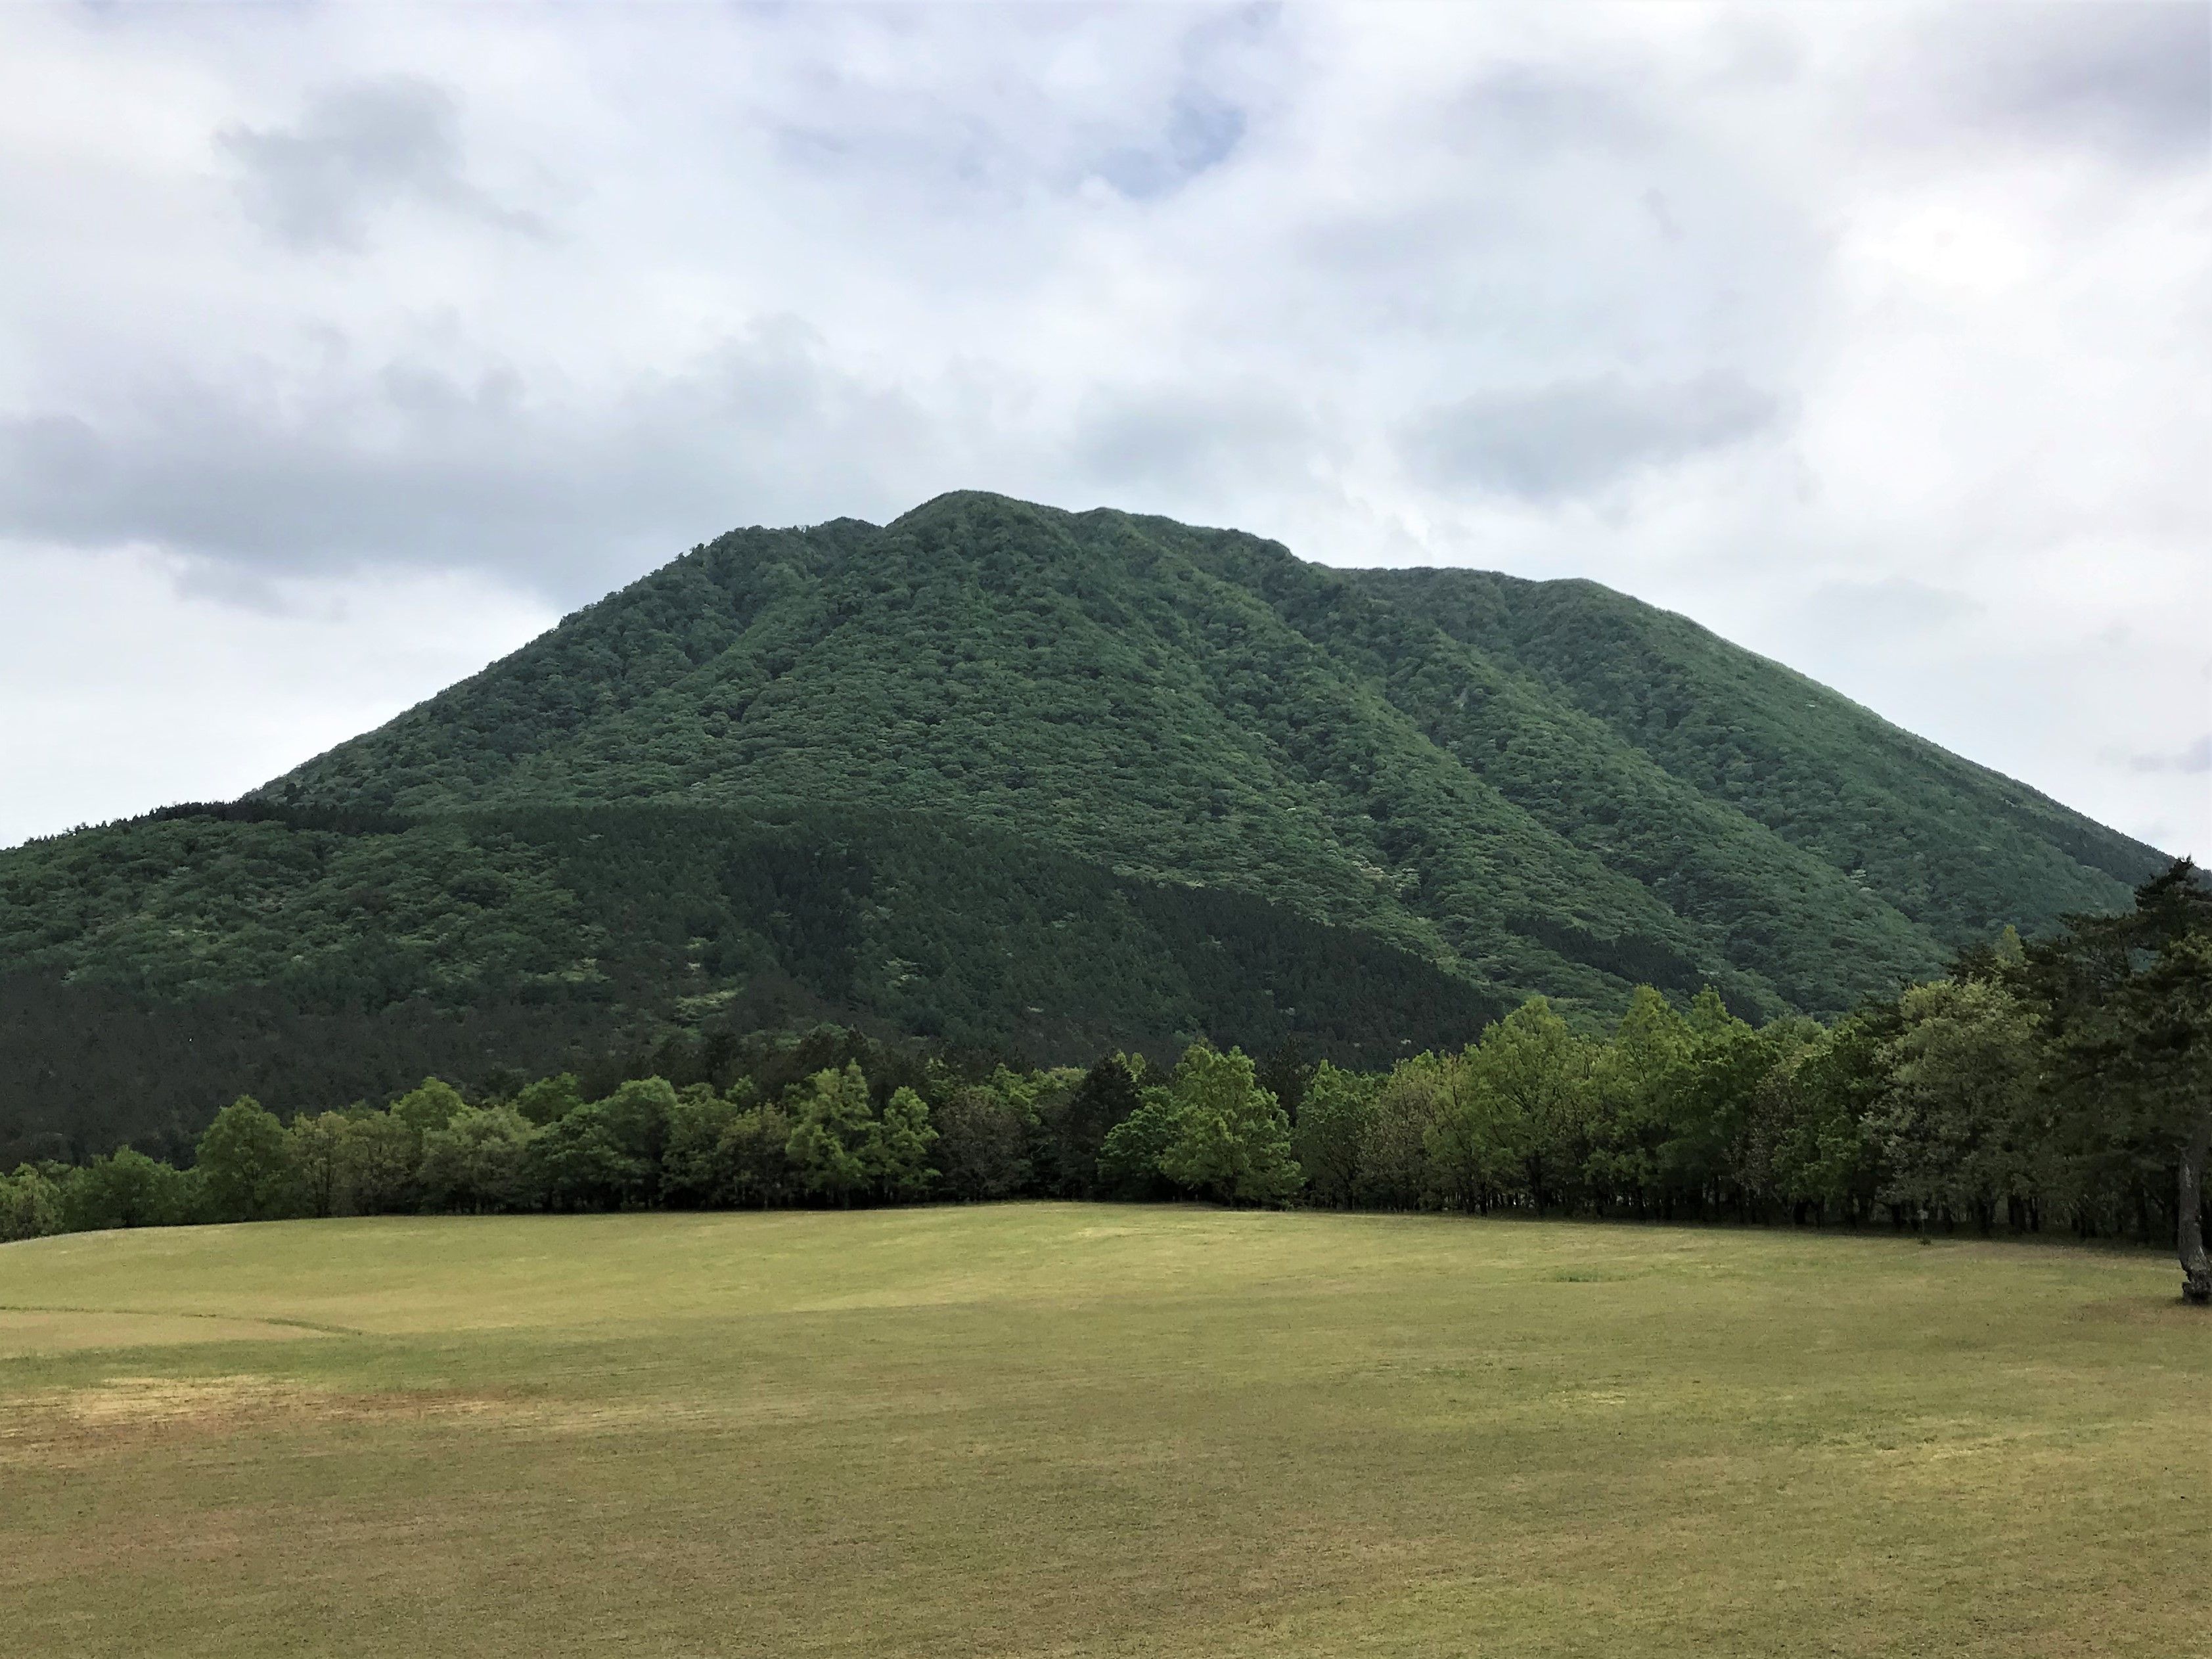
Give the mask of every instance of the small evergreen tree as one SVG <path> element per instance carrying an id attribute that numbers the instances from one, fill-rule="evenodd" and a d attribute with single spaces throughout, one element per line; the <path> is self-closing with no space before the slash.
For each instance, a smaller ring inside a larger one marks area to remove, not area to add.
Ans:
<path id="1" fill-rule="evenodd" d="M 841 1071 L 824 1069 L 810 1078 L 798 1103 L 787 1151 L 805 1191 L 846 1206 L 854 1194 L 865 1190 L 872 1175 L 867 1147 L 873 1126 L 865 1079 L 857 1063 L 848 1062 Z"/>
<path id="2" fill-rule="evenodd" d="M 905 1201 L 922 1196 L 939 1174 L 929 1165 L 930 1151 L 939 1139 L 927 1103 L 915 1090 L 903 1086 L 895 1091 L 885 1104 L 880 1119 L 871 1126 L 866 1142 L 866 1160 L 883 1196 L 892 1202 Z"/>

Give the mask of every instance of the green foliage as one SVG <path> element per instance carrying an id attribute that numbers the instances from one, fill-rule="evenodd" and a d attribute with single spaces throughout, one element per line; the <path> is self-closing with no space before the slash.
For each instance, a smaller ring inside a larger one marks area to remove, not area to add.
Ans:
<path id="1" fill-rule="evenodd" d="M 877 1170 L 871 1153 L 878 1132 L 870 1113 L 866 1082 L 858 1066 L 849 1064 L 841 1071 L 823 1071 L 811 1078 L 795 1104 L 793 1129 L 785 1148 L 805 1190 L 842 1204 L 864 1190 Z"/>
<path id="2" fill-rule="evenodd" d="M 2063 910 L 2118 902 L 2156 857 L 1689 625 L 1585 583 L 1524 584 L 1471 572 L 1335 572 L 1250 538 L 1110 513 L 1071 515 L 980 495 L 934 501 L 889 526 L 733 533 L 599 604 L 505 663 L 270 787 L 270 799 L 415 811 L 529 800 L 830 800 L 994 823 L 1098 864 L 1286 897 L 1300 911 L 1399 938 L 1514 994 L 1534 990 L 1616 1007 L 1638 978 L 1686 994 L 1709 978 L 1750 1005 L 1834 1010 L 2018 916 L 2046 926 Z M 1977 855 L 2001 831 L 2012 859 Z M 1997 903 L 2019 871 L 2031 891 Z"/>
<path id="3" fill-rule="evenodd" d="M 528 1122 L 541 1127 L 557 1120 L 583 1103 L 579 1079 L 574 1073 L 563 1073 L 556 1076 L 537 1079 L 526 1085 L 518 1094 L 514 1103 Z"/>
<path id="4" fill-rule="evenodd" d="M 1425 1043 L 1466 1040 L 1502 1004 L 1441 966 L 1372 933 L 1327 926 L 1257 896 L 1143 883 L 983 828 L 848 811 L 724 811 L 673 806 L 526 810 L 437 825 L 434 843 L 532 849 L 569 896 L 574 927 L 554 941 L 519 913 L 498 959 L 470 954 L 477 933 L 388 936 L 386 913 L 340 902 L 353 880 L 343 831 L 197 820 L 202 840 L 293 836 L 288 858 L 253 866 L 257 899 L 284 918 L 283 927 L 202 949 L 204 913 L 247 898 L 207 890 L 238 872 L 224 858 L 174 860 L 178 820 L 109 830 L 104 861 L 71 842 L 66 880 L 33 896 L 61 909 L 56 926 L 5 959 L 15 972 L 0 988 L 0 1157 L 50 1155 L 138 1139 L 181 1155 L 216 1106 L 240 1089 L 322 1109 L 394 1093 L 432 1072 L 468 1091 L 509 1071 L 583 1073 L 680 1032 L 710 1036 L 809 1023 L 831 1012 L 951 1045 L 1085 1059 L 1116 1042 L 1169 1050 L 1194 1030 L 1270 1047 L 1297 1031 L 1342 1062 L 1382 1063 L 1409 1033 Z M 553 1080 L 519 1107 L 545 1121 L 582 1097 Z M 115 883 L 106 896 L 70 892 L 78 865 Z M 538 903 L 535 888 L 516 885 L 499 903 L 520 910 Z M 95 926 L 86 919 L 111 901 L 128 913 Z M 0 891 L 0 948 L 16 915 Z M 377 828 L 359 833 L 386 842 L 414 836 Z M 0 889 L 19 854 L 0 854 Z"/>
<path id="5" fill-rule="evenodd" d="M 1174 1133 L 1158 1157 L 1160 1172 L 1181 1188 L 1227 1202 L 1269 1204 L 1286 1200 L 1299 1190 L 1303 1176 L 1290 1152 L 1288 1121 L 1274 1096 L 1257 1085 L 1254 1062 L 1238 1048 L 1222 1053 L 1200 1043 L 1187 1050 L 1167 1085 L 1173 1111 Z"/>
<path id="6" fill-rule="evenodd" d="M 2035 1143 L 2040 1139 L 2039 1058 L 2036 1014 L 2006 987 L 1991 981 L 1940 982 L 1912 988 L 1899 1001 L 1900 1030 L 1881 1056 L 1887 1086 L 1867 1127 L 1883 1149 L 1886 1179 L 1880 1196 L 1925 1213 L 1943 1210 L 1973 1218 L 1985 1231 L 2007 1200 L 2033 1200 L 2041 1186 Z"/>
<path id="7" fill-rule="evenodd" d="M 416 1176 L 422 1150 L 422 1137 L 403 1120 L 387 1112 L 364 1113 L 347 1123 L 340 1146 L 340 1181 L 350 1208 L 363 1214 L 395 1213 L 413 1208 L 419 1196 Z"/>
<path id="8" fill-rule="evenodd" d="M 1480 1213 L 1510 1200 L 1517 1190 L 1522 1155 L 1536 1146 L 1508 1094 L 1479 1081 L 1476 1055 L 1471 1051 L 1458 1056 L 1419 1055 L 1393 1076 L 1389 1104 L 1400 1115 L 1395 1187 L 1403 1194 L 1451 1208 Z M 1376 1171 L 1390 1167 L 1389 1159 L 1378 1154 L 1369 1161 Z"/>
<path id="9" fill-rule="evenodd" d="M 620 1208 L 641 1201 L 651 1184 L 653 1171 L 643 1160 L 626 1149 L 620 1125 L 596 1104 L 586 1104 L 540 1130 L 531 1143 L 530 1182 L 549 1206 L 560 1210 L 580 1211 Z"/>
<path id="10" fill-rule="evenodd" d="M 662 1202 L 676 1207 L 708 1207 L 718 1204 L 726 1179 L 722 1154 L 723 1141 L 741 1115 L 741 1105 L 703 1084 L 692 1084 L 679 1092 L 667 1121 L 660 1188 Z"/>
<path id="11" fill-rule="evenodd" d="M 880 1118 L 870 1127 L 865 1154 L 866 1164 L 882 1195 L 893 1202 L 922 1197 L 940 1173 L 929 1165 L 930 1152 L 940 1137 L 931 1123 L 929 1108 L 921 1096 L 909 1087 L 900 1087 L 885 1102 Z"/>
<path id="12" fill-rule="evenodd" d="M 203 1209 L 199 1182 L 194 1171 L 177 1170 L 126 1146 L 67 1173 L 60 1184 L 63 1230 L 73 1231 L 183 1224 L 200 1219 Z"/>
<path id="13" fill-rule="evenodd" d="M 2136 1235 L 2187 1232 L 2197 1148 L 2212 1146 L 2212 895 L 2184 865 L 2144 885 L 2129 916 L 2075 918 L 2054 939 L 1966 954 L 1954 977 L 1922 983 L 1827 1027 L 1799 1017 L 1752 1025 L 1709 988 L 1682 1006 L 1641 988 L 1607 1034 L 1579 1031 L 1543 998 L 1532 998 L 1459 1050 L 1425 1050 L 1383 1072 L 1356 1073 L 1284 1051 L 1271 1066 L 1301 1102 L 1296 1126 L 1249 1055 L 1195 1042 L 1163 1082 L 1147 1085 L 1142 1057 L 1116 1051 L 1085 1071 L 1017 1069 L 988 1055 L 920 1054 L 833 1026 L 773 1038 L 670 1040 L 651 1054 L 678 1074 L 504 1080 L 476 1103 L 433 1077 L 378 1109 L 298 1113 L 287 1127 L 249 1097 L 233 1101 L 200 1137 L 198 1165 L 182 1171 L 128 1147 L 80 1165 L 26 1165 L 0 1182 L 0 1231 L 8 1235 L 304 1214 L 869 1203 L 1066 1194 L 1389 1208 L 1839 1222 Z"/>
<path id="14" fill-rule="evenodd" d="M 788 1149 L 795 1127 L 790 1116 L 778 1106 L 768 1103 L 740 1113 L 725 1130 L 717 1145 L 717 1202 L 742 1206 L 763 1208 L 793 1202 L 802 1190 L 802 1176 Z"/>
<path id="15" fill-rule="evenodd" d="M 1100 1160 L 1103 1142 L 1110 1132 L 1133 1115 L 1142 1103 L 1139 1079 L 1144 1069 L 1143 1058 L 1119 1052 L 1099 1058 L 1074 1087 L 1055 1101 L 1045 1117 L 1045 1149 L 1049 1165 L 1051 1190 L 1064 1197 L 1095 1197 L 1102 1189 Z"/>
<path id="16" fill-rule="evenodd" d="M 1155 1085 L 1143 1090 L 1138 1108 L 1104 1136 L 1097 1160 L 1097 1183 L 1103 1197 L 1134 1200 L 1158 1199 L 1171 1195 L 1175 1189 L 1164 1172 L 1163 1160 L 1181 1134 L 1180 1105 L 1170 1090 Z"/>
<path id="17" fill-rule="evenodd" d="M 66 1224 L 63 1191 L 43 1170 L 25 1164 L 10 1175 L 0 1174 L 0 1243 L 46 1236 L 64 1231 Z"/>
<path id="18" fill-rule="evenodd" d="M 424 1136 L 417 1179 L 428 1203 L 436 1208 L 471 1212 L 495 1212 L 520 1206 L 531 1194 L 532 1125 L 512 1107 L 474 1108 L 465 1106 Z"/>
<path id="19" fill-rule="evenodd" d="M 916 1036 L 1064 1061 L 1119 1043 L 1170 1054 L 1194 1035 L 1265 1054 L 1285 1046 L 1370 1070 L 1416 1050 L 1455 1048 L 1532 994 L 1587 1035 L 1617 1019 L 1639 982 L 1680 1000 L 1708 985 L 1740 1016 L 1835 1015 L 1936 969 L 2010 921 L 2045 930 L 2064 912 L 2118 908 L 2158 856 L 1692 625 L 1583 582 L 1528 584 L 1474 571 L 1334 571 L 1249 537 L 1103 511 L 1074 515 L 972 493 L 936 500 L 890 525 L 732 532 L 592 606 L 507 659 L 235 804 L 169 811 L 0 854 L 0 959 L 17 978 L 0 1000 L 0 1157 L 91 1152 L 129 1139 L 181 1153 L 228 1090 L 329 1108 L 429 1070 L 469 1089 L 503 1069 L 551 1073 L 725 1017 L 744 1030 L 835 1016 Z M 1105 1127 L 1094 1140 L 1042 1144 L 1055 1190 L 1089 1190 Z M 519 1105 L 541 1126 L 576 1103 L 558 1095 Z M 86 1057 L 89 1030 L 129 1036 Z"/>
<path id="20" fill-rule="evenodd" d="M 606 1127 L 623 1154 L 648 1170 L 659 1164 L 672 1121 L 679 1115 L 680 1104 L 677 1091 L 667 1079 L 657 1076 L 625 1081 L 605 1099 L 586 1108 Z"/>
<path id="21" fill-rule="evenodd" d="M 1418 611 L 1445 633 L 1589 717 L 1678 782 L 1811 857 L 1954 947 L 1986 941 L 2007 925 L 2047 933 L 2073 911 L 2120 908 L 2127 889 L 2152 877 L 2166 861 L 2151 849 L 2083 818 L 2049 799 L 1874 718 L 1861 706 L 1787 668 L 1733 646 L 1693 623 L 1584 580 L 1534 582 L 1492 573 L 1456 568 L 1344 572 L 1346 580 L 1389 605 Z M 1749 909 L 1732 921 L 1755 926 Z"/>
<path id="22" fill-rule="evenodd" d="M 394 1100 L 390 1109 L 392 1114 L 419 1138 L 446 1127 L 466 1105 L 459 1091 L 436 1077 L 428 1077 L 416 1087 Z"/>
<path id="23" fill-rule="evenodd" d="M 1030 1152 L 1035 1127 L 1016 1102 L 987 1084 L 969 1084 L 952 1088 L 933 1116 L 939 1137 L 936 1150 L 945 1195 L 962 1202 L 1013 1197 L 1030 1189 L 1036 1174 Z M 1095 1148 L 1091 1153 L 1091 1178 L 1095 1184 Z"/>
<path id="24" fill-rule="evenodd" d="M 348 1142 L 349 1119 L 335 1111 L 318 1114 L 300 1113 L 285 1129 L 285 1155 L 297 1206 L 306 1215 L 319 1218 L 338 1213 L 350 1198 Z"/>
<path id="25" fill-rule="evenodd" d="M 1344 1071 L 1324 1060 L 1316 1067 L 1306 1084 L 1292 1134 L 1291 1152 L 1306 1177 L 1309 1193 L 1316 1202 L 1332 1207 L 1346 1207 L 1356 1200 L 1361 1190 L 1362 1164 L 1379 1079 Z"/>
<path id="26" fill-rule="evenodd" d="M 1589 1056 L 1586 1046 L 1577 1040 L 1546 1000 L 1534 998 L 1492 1028 L 1465 1059 L 1468 1085 L 1462 1093 L 1478 1124 L 1492 1130 L 1518 1163 L 1520 1182 L 1540 1215 L 1547 1206 L 1569 1203 L 1579 1194 L 1583 1170 L 1589 1155 Z"/>
<path id="27" fill-rule="evenodd" d="M 219 1112 L 198 1141 L 196 1161 L 210 1220 L 246 1221 L 271 1218 L 286 1212 L 296 1185 L 283 1124 L 250 1096 L 242 1096 Z"/>

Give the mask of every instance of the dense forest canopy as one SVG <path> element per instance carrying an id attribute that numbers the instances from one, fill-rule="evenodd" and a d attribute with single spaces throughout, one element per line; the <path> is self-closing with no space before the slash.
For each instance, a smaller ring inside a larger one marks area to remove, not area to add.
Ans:
<path id="1" fill-rule="evenodd" d="M 508 1079 L 471 1096 L 434 1076 L 380 1105 L 277 1115 L 247 1096 L 222 1109 L 183 1169 L 128 1148 L 82 1164 L 26 1164 L 0 1181 L 0 1240 L 70 1229 L 356 1212 L 836 1205 L 1059 1196 L 1622 1217 L 1813 1222 L 2179 1239 L 2189 1298 L 2212 1301 L 2212 1266 L 2203 1248 L 2203 1170 L 2212 1135 L 2212 892 L 2184 863 L 2142 887 L 2127 915 L 2077 918 L 2051 939 L 1968 952 L 1953 972 L 1827 1025 L 1797 1016 L 1753 1027 L 1708 989 L 1682 1006 L 1644 987 L 1609 1031 L 1578 1033 L 1540 996 L 1490 1024 L 1478 1041 L 1368 1071 L 1312 1061 L 1292 1042 L 1259 1063 L 1240 1049 L 1194 1042 L 1169 1067 L 1117 1051 L 1082 1069 L 1016 1067 L 980 1054 L 883 1044 L 851 1030 L 669 1045 L 620 1074 Z"/>
<path id="2" fill-rule="evenodd" d="M 1354 1069 L 1458 1046 L 1536 995 L 1582 1037 L 1611 1029 L 1645 985 L 1686 1006 L 1709 988 L 1733 1018 L 1833 1020 L 2016 927 L 2035 939 L 2072 913 L 2118 912 L 2163 858 L 1685 621 L 1583 582 L 1530 583 L 1477 571 L 1336 571 L 1249 536 L 1106 511 L 1075 514 L 966 493 L 935 500 L 893 523 L 732 532 L 584 611 L 508 659 L 235 803 L 179 808 L 0 853 L 0 1158 L 94 1155 L 123 1142 L 183 1158 L 220 1104 L 240 1089 L 324 1109 L 433 1073 L 480 1091 L 507 1073 L 605 1070 L 666 1043 L 826 1022 L 1050 1065 L 1119 1047 L 1167 1064 L 1194 1039 L 1269 1054 L 1288 1043 Z"/>
<path id="3" fill-rule="evenodd" d="M 1397 940 L 1515 1000 L 1534 992 L 1616 1013 L 1642 979 L 1688 993 L 1710 981 L 1747 1010 L 1835 1013 L 2010 924 L 2039 933 L 2068 912 L 2117 907 L 2164 862 L 2157 854 L 1897 730 L 1824 689 L 1665 615 L 1583 583 L 1528 584 L 1474 572 L 1345 572 L 1302 562 L 1271 542 L 1113 512 L 1074 514 L 972 493 L 941 497 L 893 523 L 732 532 L 588 609 L 510 659 L 268 787 L 269 799 L 422 812 L 499 804 L 666 801 L 745 806 L 769 800 L 929 813 L 991 826 L 1135 876 L 1238 890 Z"/>

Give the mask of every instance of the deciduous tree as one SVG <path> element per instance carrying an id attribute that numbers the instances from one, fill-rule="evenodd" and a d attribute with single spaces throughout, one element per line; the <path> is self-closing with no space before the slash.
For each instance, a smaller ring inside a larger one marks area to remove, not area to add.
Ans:
<path id="1" fill-rule="evenodd" d="M 270 1218 L 284 1212 L 292 1195 L 292 1174 L 284 1129 L 276 1118 L 250 1096 L 241 1096 L 221 1110 L 198 1139 L 196 1160 L 210 1219 L 221 1221 L 248 1221 Z"/>

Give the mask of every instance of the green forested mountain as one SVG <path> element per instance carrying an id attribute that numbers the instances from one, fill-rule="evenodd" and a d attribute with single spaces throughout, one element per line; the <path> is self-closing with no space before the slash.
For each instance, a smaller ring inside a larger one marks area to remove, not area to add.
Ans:
<path id="1" fill-rule="evenodd" d="M 1685 994 L 1710 982 L 1746 1015 L 1833 1012 L 1926 972 L 2009 921 L 2033 933 L 2067 912 L 2120 908 L 2160 855 L 1892 726 L 1843 698 L 1681 620 L 1584 582 L 1529 583 L 1479 572 L 1332 570 L 1256 538 L 1107 511 L 1073 514 L 960 493 L 892 522 L 732 532 L 579 613 L 517 653 L 228 808 L 87 831 L 0 854 L 0 958 L 18 1005 L 100 988 L 159 1023 L 245 996 L 377 1019 L 382 1009 L 544 1011 L 547 1030 L 820 1013 L 1059 1054 L 1204 1033 L 1252 1045 L 1289 1038 L 1364 1055 L 1459 1038 L 1531 991 L 1592 1018 L 1619 1011 L 1638 981 Z"/>
<path id="2" fill-rule="evenodd" d="M 513 658 L 268 787 L 272 800 L 423 811 L 543 802 L 847 803 L 991 825 L 1135 876 L 1239 890 L 1402 942 L 1474 980 L 1603 1003 L 1625 994 L 1624 976 L 1689 987 L 1710 979 L 1753 1006 L 1832 1010 L 2006 924 L 2041 928 L 2065 911 L 2117 906 L 2159 856 L 1686 623 L 1585 583 L 1528 584 L 1473 571 L 1347 572 L 1303 562 L 1273 543 L 1111 512 L 1066 514 L 979 495 L 942 497 L 883 529 L 855 523 L 729 535 L 581 613 Z"/>

